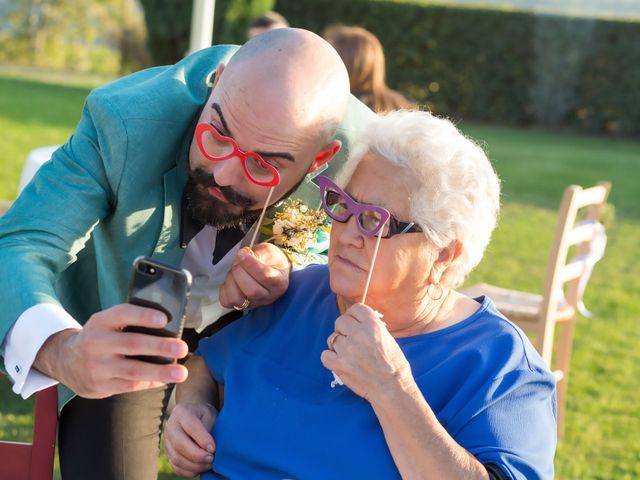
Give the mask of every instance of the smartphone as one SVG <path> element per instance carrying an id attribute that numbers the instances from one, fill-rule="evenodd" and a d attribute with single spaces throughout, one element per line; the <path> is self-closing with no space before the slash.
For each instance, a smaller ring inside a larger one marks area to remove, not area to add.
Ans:
<path id="1" fill-rule="evenodd" d="M 167 315 L 169 321 L 164 328 L 158 329 L 135 326 L 126 327 L 124 331 L 141 333 L 159 336 L 181 338 L 192 280 L 190 272 L 159 261 L 144 257 L 137 257 L 133 263 L 133 270 L 129 286 L 128 297 L 128 303 L 161 311 Z M 153 363 L 167 364 L 173 363 L 175 359 L 159 356 L 135 356 L 129 357 Z"/>

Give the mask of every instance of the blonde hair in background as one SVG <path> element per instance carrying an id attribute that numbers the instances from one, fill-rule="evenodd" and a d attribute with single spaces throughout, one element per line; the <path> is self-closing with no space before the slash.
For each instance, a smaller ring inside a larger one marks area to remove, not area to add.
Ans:
<path id="1" fill-rule="evenodd" d="M 404 108 L 409 109 L 417 106 L 397 92 L 389 88 L 386 84 L 386 71 L 385 58 L 382 45 L 374 34 L 361 27 L 355 26 L 331 25 L 325 29 L 323 36 L 336 50 L 341 57 L 349 73 L 351 93 L 377 112 L 382 112 Z"/>

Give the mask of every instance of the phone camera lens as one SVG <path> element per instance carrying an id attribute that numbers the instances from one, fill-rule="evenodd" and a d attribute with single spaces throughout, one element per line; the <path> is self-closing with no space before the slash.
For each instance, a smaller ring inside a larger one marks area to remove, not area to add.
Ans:
<path id="1" fill-rule="evenodd" d="M 155 276 L 157 273 L 157 269 L 153 266 L 150 265 L 146 263 L 139 263 L 137 266 L 137 270 L 141 273 L 150 276 Z"/>

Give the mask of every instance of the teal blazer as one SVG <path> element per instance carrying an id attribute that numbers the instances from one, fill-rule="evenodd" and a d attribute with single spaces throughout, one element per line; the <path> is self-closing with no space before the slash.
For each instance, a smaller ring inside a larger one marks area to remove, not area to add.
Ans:
<path id="1" fill-rule="evenodd" d="M 44 164 L 11 208 L 0 220 L 0 343 L 16 320 L 25 310 L 39 303 L 61 304 L 79 323 L 84 323 L 94 313 L 126 301 L 128 281 L 133 259 L 141 254 L 174 264 L 180 264 L 184 252 L 179 243 L 181 196 L 187 180 L 188 151 L 192 133 L 201 109 L 209 94 L 211 77 L 220 62 L 227 62 L 238 46 L 215 46 L 195 53 L 173 66 L 152 68 L 135 73 L 92 91 L 86 100 L 78 127 L 70 139 L 53 154 L 51 161 Z M 337 136 L 343 143 L 343 150 L 331 163 L 328 172 L 332 175 L 348 154 L 349 144 L 374 113 L 352 97 L 345 118 Z M 310 202 L 318 188 L 305 181 L 297 195 Z M 60 387 L 59 401 L 62 406 L 74 395 L 70 390 Z"/>

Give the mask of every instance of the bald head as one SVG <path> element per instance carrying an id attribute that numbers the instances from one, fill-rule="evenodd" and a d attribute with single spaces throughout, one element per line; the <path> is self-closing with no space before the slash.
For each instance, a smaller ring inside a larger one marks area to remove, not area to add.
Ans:
<path id="1" fill-rule="evenodd" d="M 319 145 L 325 144 L 332 139 L 344 114 L 349 94 L 349 81 L 348 74 L 340 57 L 330 44 L 314 33 L 300 29 L 283 28 L 267 32 L 252 39 L 242 46 L 229 62 L 220 78 L 220 86 L 230 95 L 242 95 L 246 103 L 251 105 L 257 115 L 269 113 L 273 120 L 284 122 L 292 122 L 305 131 L 305 135 Z"/>
<path id="2" fill-rule="evenodd" d="M 192 215 L 201 222 L 218 227 L 244 221 L 261 210 L 266 201 L 273 203 L 293 192 L 307 174 L 318 170 L 333 158 L 340 148 L 340 141 L 333 138 L 344 114 L 349 96 L 349 81 L 347 72 L 337 52 L 318 35 L 299 29 L 278 29 L 259 35 L 240 48 L 226 66 L 219 66 L 210 96 L 203 108 L 198 122 L 206 127 L 196 131 L 189 152 L 192 179 L 187 189 Z M 261 182 L 277 181 L 270 190 Z M 229 145 L 235 146 L 236 152 L 229 153 Z M 216 157 L 226 156 L 225 161 L 216 161 Z"/>

